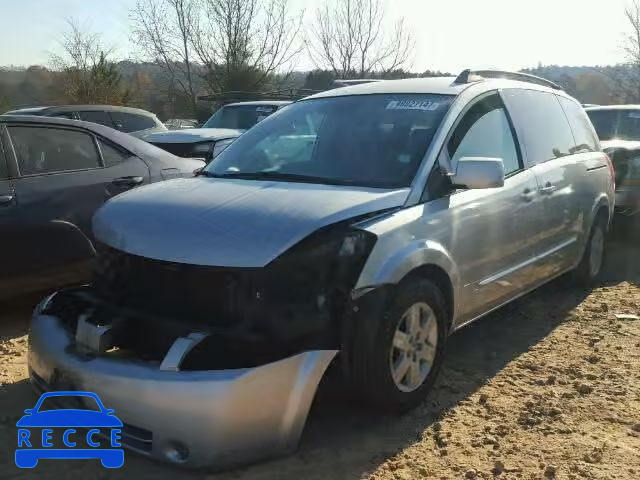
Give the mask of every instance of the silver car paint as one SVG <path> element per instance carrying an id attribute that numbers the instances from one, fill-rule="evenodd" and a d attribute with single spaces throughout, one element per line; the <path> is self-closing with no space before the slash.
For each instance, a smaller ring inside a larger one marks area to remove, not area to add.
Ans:
<path id="1" fill-rule="evenodd" d="M 408 189 L 386 190 L 310 184 L 222 179 L 199 177 L 197 178 L 173 180 L 136 189 L 114 198 L 96 213 L 93 220 L 93 229 L 97 239 L 113 247 L 129 253 L 159 260 L 200 265 L 242 267 L 262 267 L 304 238 L 321 227 L 361 215 L 404 205 L 408 194 Z"/>
<path id="2" fill-rule="evenodd" d="M 454 328 L 485 314 L 576 266 L 581 259 L 592 223 L 600 207 L 605 206 L 612 216 L 615 195 L 609 181 L 610 174 L 604 156 L 599 152 L 577 154 L 531 167 L 521 144 L 525 164 L 529 169 L 506 179 L 504 188 L 460 191 L 450 196 L 421 204 L 425 182 L 437 159 L 452 175 L 456 170 L 441 154 L 442 147 L 468 108 L 477 100 L 490 93 L 516 87 L 513 82 L 496 82 L 491 89 L 484 82 L 468 88 L 457 97 L 437 133 L 409 194 L 407 207 L 415 203 L 413 207 L 364 223 L 361 227 L 377 235 L 378 240 L 358 280 L 356 289 L 370 288 L 385 284 L 398 284 L 406 274 L 419 267 L 429 265 L 439 267 L 451 279 L 454 300 L 452 324 Z M 543 87 L 518 84 L 516 88 L 526 88 L 562 94 Z"/>
<path id="3" fill-rule="evenodd" d="M 215 466 L 219 469 L 288 453 L 297 445 L 319 382 L 336 351 L 318 351 L 306 352 L 255 368 L 219 371 L 162 371 L 156 365 L 102 358 L 87 359 L 75 354 L 73 337 L 63 329 L 58 318 L 41 314 L 34 318 L 29 343 L 29 369 L 48 384 L 54 381 L 56 372 L 64 372 L 65 380 L 73 382 L 74 389 L 97 392 L 105 405 L 115 410 L 118 418 L 126 424 L 152 431 L 152 443 L 150 452 L 131 447 L 124 431 L 122 437 L 123 446 L 162 461 L 172 461 L 171 450 L 178 442 L 188 449 L 188 457 L 182 463 L 187 467 Z"/>
<path id="4" fill-rule="evenodd" d="M 601 153 L 570 156 L 558 171 L 541 172 L 559 180 L 559 188 L 544 194 L 532 169 L 507 178 L 502 188 L 458 191 L 443 198 L 423 200 L 425 183 L 448 136 L 472 101 L 504 88 L 548 89 L 518 82 L 498 80 L 451 86 L 450 81 L 436 83 L 438 93 L 458 95 L 441 125 L 409 190 L 386 191 L 287 183 L 203 180 L 168 182 L 161 188 L 152 186 L 128 193 L 104 206 L 94 222 L 97 237 L 109 244 L 131 253 L 168 260 L 232 266 L 262 265 L 319 227 L 365 213 L 392 208 L 390 212 L 359 222 L 358 227 L 373 232 L 378 239 L 357 282 L 356 289 L 399 283 L 411 270 L 426 266 L 439 268 L 450 277 L 453 289 L 453 327 L 458 327 L 529 291 L 577 264 L 585 247 L 587 234 L 599 207 L 613 208 L 613 192 L 607 184 L 609 174 Z M 202 413 L 199 424 L 214 425 L 219 421 L 231 432 L 228 440 L 183 436 L 176 438 L 193 442 L 199 463 L 225 463 L 223 458 L 209 456 L 230 441 L 242 460 L 280 453 L 290 447 L 275 424 L 287 416 L 290 394 L 299 387 L 312 396 L 320 376 L 335 352 L 325 352 L 308 368 L 319 375 L 312 380 L 300 375 L 297 356 L 253 370 L 274 372 L 264 377 L 276 385 L 272 391 L 280 406 L 268 401 L 270 420 L 253 415 L 269 397 L 249 389 L 236 390 L 230 382 L 215 398 L 189 379 L 191 374 L 207 377 L 215 372 L 165 372 L 131 363 L 114 364 L 114 360 L 92 360 L 89 365 L 99 365 L 110 384 L 123 389 L 103 389 L 120 417 L 120 409 L 135 408 L 129 419 L 141 414 L 150 427 L 176 424 L 166 418 L 190 419 L 187 405 Z M 32 337 L 48 340 L 32 343 L 29 363 L 46 376 L 57 365 L 81 378 L 93 378 L 94 371 L 62 348 L 63 340 L 52 350 L 50 338 L 60 337 L 62 328 L 50 317 L 35 315 Z M 386 92 L 390 83 L 395 90 L 416 92 L 421 80 L 388 82 L 344 88 L 319 95 L 324 96 Z M 158 403 L 137 385 L 158 386 L 157 377 L 169 374 L 181 379 L 180 388 L 169 389 L 167 400 Z M 234 432 L 264 432 L 259 445 L 249 436 L 234 437 Z M 548 211 L 558 205 L 565 205 L 570 193 L 575 202 L 559 212 Z M 298 423 L 285 437 L 298 439 Z M 233 376 L 235 371 L 214 373 L 213 378 Z M 442 164 L 451 175 L 456 169 L 441 158 Z M 144 405 L 134 405 L 131 398 L 145 398 Z M 561 221 L 563 228 L 550 224 L 549 217 Z M 228 408 L 229 422 L 217 414 Z M 270 438 L 262 428 L 266 422 L 271 427 Z M 89 383 L 102 394 L 103 384 Z M 174 435 L 187 435 L 185 430 L 174 430 Z M 214 238 L 197 238 L 215 232 Z M 215 235 L 225 238 L 216 244 Z M 304 379 L 294 386 L 293 378 Z"/>

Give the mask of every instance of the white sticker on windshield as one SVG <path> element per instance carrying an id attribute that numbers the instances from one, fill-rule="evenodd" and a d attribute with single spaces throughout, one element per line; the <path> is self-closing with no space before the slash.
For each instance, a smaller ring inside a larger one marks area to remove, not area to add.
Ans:
<path id="1" fill-rule="evenodd" d="M 639 119 L 640 117 L 640 112 L 631 112 L 628 114 L 628 118 Z"/>
<path id="2" fill-rule="evenodd" d="M 437 102 L 433 102 L 428 100 L 395 100 L 389 102 L 386 108 L 388 110 L 415 110 L 434 111 L 438 109 L 441 104 Z"/>
<path id="3" fill-rule="evenodd" d="M 256 112 L 271 113 L 274 111 L 274 108 L 269 106 L 259 106 L 256 108 Z"/>

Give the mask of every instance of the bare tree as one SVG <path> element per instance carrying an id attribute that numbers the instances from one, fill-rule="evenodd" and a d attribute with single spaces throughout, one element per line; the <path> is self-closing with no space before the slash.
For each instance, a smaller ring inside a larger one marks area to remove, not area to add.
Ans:
<path id="1" fill-rule="evenodd" d="M 384 24 L 385 10 L 381 0 L 325 0 L 324 5 L 318 8 L 306 42 L 309 54 L 318 68 L 330 70 L 339 78 L 362 78 L 373 73 L 385 73 L 405 67 L 409 62 L 415 42 L 411 33 L 406 30 L 403 18 L 395 23 L 392 31 L 387 31 Z"/>
<path id="2" fill-rule="evenodd" d="M 625 58 L 628 68 L 624 75 L 619 75 L 614 80 L 617 87 L 629 101 L 635 102 L 640 101 L 640 0 L 633 0 L 625 10 L 625 16 L 628 22 L 629 29 L 624 38 L 623 50 L 625 54 Z"/>
<path id="3" fill-rule="evenodd" d="M 197 92 L 195 84 L 197 73 L 197 67 L 194 63 L 192 41 L 200 12 L 200 0 L 139 0 L 131 13 L 133 25 L 133 42 L 145 58 L 160 65 L 169 75 L 171 85 L 177 85 L 179 90 L 189 102 L 193 114 L 196 110 Z"/>
<path id="4" fill-rule="evenodd" d="M 302 16 L 288 16 L 288 0 L 202 0 L 203 14 L 196 33 L 193 38 L 193 45 L 200 61 L 206 70 L 205 78 L 211 91 L 218 92 L 229 90 L 261 90 L 274 78 L 275 74 L 289 67 L 301 50 L 301 45 L 298 40 Z"/>
<path id="5" fill-rule="evenodd" d="M 61 38 L 61 54 L 50 54 L 50 62 L 53 68 L 60 71 L 63 76 L 65 101 L 72 103 L 103 103 L 118 104 L 126 102 L 128 93 L 121 86 L 121 77 L 114 62 L 109 59 L 113 51 L 103 46 L 99 35 L 82 29 L 77 21 L 68 18 L 67 22 L 69 29 Z"/>

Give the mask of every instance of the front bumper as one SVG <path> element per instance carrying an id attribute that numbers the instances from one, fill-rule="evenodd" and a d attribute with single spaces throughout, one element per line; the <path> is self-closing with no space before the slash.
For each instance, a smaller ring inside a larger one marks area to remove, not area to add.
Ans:
<path id="1" fill-rule="evenodd" d="M 164 371 L 155 364 L 78 354 L 74 346 L 74 338 L 56 317 L 37 313 L 33 318 L 29 338 L 29 370 L 32 384 L 39 390 L 79 390 L 96 392 L 107 408 L 115 409 L 115 414 L 124 424 L 122 431 L 122 446 L 153 458 L 192 467 L 227 468 L 289 453 L 296 448 L 318 385 L 326 369 L 336 354 L 335 350 L 310 351 L 254 368 L 213 371 Z"/>

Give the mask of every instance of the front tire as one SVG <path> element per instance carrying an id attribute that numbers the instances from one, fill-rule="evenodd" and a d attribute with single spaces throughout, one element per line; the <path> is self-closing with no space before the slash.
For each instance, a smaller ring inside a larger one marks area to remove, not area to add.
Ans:
<path id="1" fill-rule="evenodd" d="M 377 410 L 388 412 L 402 412 L 413 408 L 423 401 L 433 384 L 441 365 L 448 334 L 447 308 L 443 294 L 434 283 L 425 279 L 415 278 L 404 281 L 395 288 L 386 311 L 362 325 L 356 335 L 353 355 L 352 374 L 353 386 L 360 401 Z"/>
<path id="2" fill-rule="evenodd" d="M 604 262 L 606 239 L 606 217 L 603 215 L 599 215 L 594 222 L 590 233 L 588 242 L 581 261 L 575 272 L 575 278 L 577 283 L 584 286 L 590 286 L 596 283 L 601 273 Z"/>

